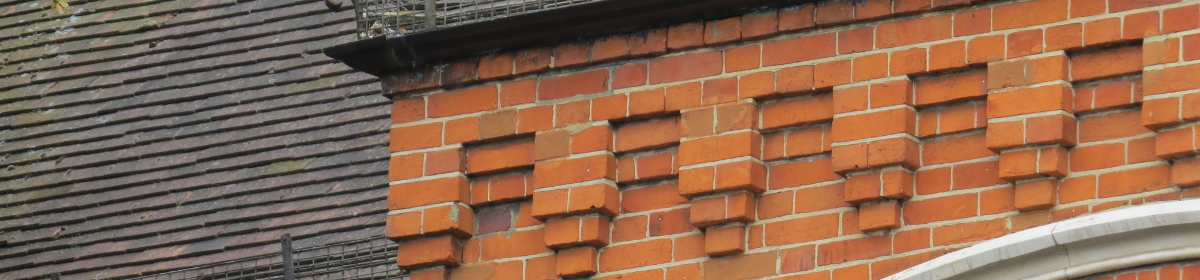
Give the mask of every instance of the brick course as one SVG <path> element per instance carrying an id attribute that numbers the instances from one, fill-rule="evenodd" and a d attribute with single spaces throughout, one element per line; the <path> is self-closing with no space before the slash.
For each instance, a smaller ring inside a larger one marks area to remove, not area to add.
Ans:
<path id="1" fill-rule="evenodd" d="M 873 0 L 859 5 L 844 1 L 784 8 L 548 47 L 502 53 L 453 63 L 479 63 L 479 73 L 433 87 L 390 87 L 397 98 L 393 119 L 393 189 L 421 186 L 430 197 L 412 198 L 414 192 L 391 191 L 389 235 L 403 243 L 454 238 L 463 246 L 439 245 L 462 253 L 402 251 L 412 268 L 442 276 L 458 276 L 468 267 L 525 264 L 525 278 L 570 277 L 661 279 L 791 277 L 798 279 L 879 279 L 960 248 L 1028 228 L 1117 207 L 1200 196 L 1198 171 L 1200 100 L 1195 74 L 1200 51 L 1200 7 L 1193 2 L 1112 0 L 948 1 Z M 468 231 L 447 222 L 432 230 L 400 226 L 410 213 L 452 207 L 475 216 L 478 230 Z M 408 158 L 453 149 L 465 164 L 438 164 L 436 174 L 410 172 L 423 161 Z M 511 177 L 525 180 L 512 192 L 496 180 Z M 433 185 L 469 186 L 469 191 L 431 191 Z M 515 56 L 515 76 L 489 63 L 507 63 Z M 489 214 L 497 209 L 521 209 L 517 217 Z M 461 254 L 458 264 L 444 261 Z"/>

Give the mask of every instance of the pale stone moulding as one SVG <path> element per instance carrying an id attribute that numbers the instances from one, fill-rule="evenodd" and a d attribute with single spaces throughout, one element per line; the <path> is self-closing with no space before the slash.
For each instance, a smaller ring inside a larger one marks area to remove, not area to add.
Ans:
<path id="1" fill-rule="evenodd" d="M 1186 200 L 1125 208 L 1072 219 L 1029 229 L 974 245 L 942 256 L 890 276 L 884 280 L 999 279 L 1070 279 L 1135 266 L 1200 257 L 1200 200 Z"/>

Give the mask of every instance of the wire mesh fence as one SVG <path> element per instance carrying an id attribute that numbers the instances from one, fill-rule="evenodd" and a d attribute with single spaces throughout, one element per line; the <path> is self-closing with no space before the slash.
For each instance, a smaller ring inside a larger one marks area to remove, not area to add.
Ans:
<path id="1" fill-rule="evenodd" d="M 605 1 L 603 0 L 354 0 L 359 39 L 385 35 L 394 32 L 413 33 L 432 30 L 461 24 L 502 18 L 527 13 L 563 7 L 588 2 Z"/>
<path id="2" fill-rule="evenodd" d="M 251 279 L 288 280 L 296 279 L 313 280 L 371 280 L 408 279 L 407 274 L 396 266 L 397 245 L 381 236 L 357 240 L 293 250 L 290 246 L 290 238 L 281 238 L 281 247 L 280 252 L 242 259 L 193 267 L 164 273 L 130 278 L 140 280 L 247 280 Z M 285 261 L 290 259 L 291 266 Z"/>

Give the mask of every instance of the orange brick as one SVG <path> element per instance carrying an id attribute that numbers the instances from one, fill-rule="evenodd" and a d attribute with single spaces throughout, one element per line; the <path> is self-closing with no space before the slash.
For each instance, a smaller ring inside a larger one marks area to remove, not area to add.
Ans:
<path id="1" fill-rule="evenodd" d="M 936 71 L 962 67 L 966 65 L 966 41 L 956 41 L 952 42 L 939 44 L 930 47 L 929 52 L 929 71 Z"/>
<path id="2" fill-rule="evenodd" d="M 891 54 L 890 67 L 890 72 L 892 76 L 903 75 L 907 75 L 925 72 L 927 68 L 926 49 L 920 48 L 914 48 L 906 50 L 896 51 Z"/>
<path id="3" fill-rule="evenodd" d="M 831 57 L 836 55 L 836 33 L 826 33 L 789 39 L 766 42 L 763 46 L 762 62 L 764 66 L 770 66 L 805 61 L 822 58 Z M 797 52 L 796 49 L 804 49 L 804 52 Z"/>
<path id="4" fill-rule="evenodd" d="M 761 129 L 773 129 L 828 121 L 833 118 L 833 95 L 816 95 L 818 96 L 801 97 L 781 100 L 776 102 L 762 104 L 762 122 Z"/>
<path id="5" fill-rule="evenodd" d="M 1015 199 L 1014 206 L 1018 209 L 1024 211 L 1038 210 L 1053 207 L 1056 200 L 1055 196 L 1058 182 L 1052 179 L 1041 180 L 1019 183 L 1015 185 Z"/>
<path id="6" fill-rule="evenodd" d="M 672 257 L 672 239 L 656 239 L 640 242 L 607 247 L 599 254 L 599 271 L 604 272 L 613 271 L 664 263 L 671 261 Z"/>
<path id="7" fill-rule="evenodd" d="M 649 67 L 649 80 L 650 84 L 655 84 L 693 79 L 716 75 L 722 73 L 723 63 L 723 57 L 720 51 L 711 51 L 709 52 L 693 53 L 689 54 L 659 58 L 651 61 Z"/>
<path id="8" fill-rule="evenodd" d="M 774 246 L 806 242 L 828 238 L 837 236 L 840 229 L 840 225 L 839 213 L 792 219 L 769 223 L 765 225 L 764 233 L 766 246 Z"/>
<path id="9" fill-rule="evenodd" d="M 470 202 L 470 188 L 469 183 L 464 177 L 456 177 L 444 178 L 399 184 L 390 186 L 388 197 L 388 210 L 394 210 L 403 209 L 446 202 Z"/>
<path id="10" fill-rule="evenodd" d="M 881 203 L 869 204 L 860 206 L 859 223 L 859 228 L 865 232 L 870 232 L 898 228 L 900 225 L 900 207 L 898 201 L 887 201 Z"/>
<path id="11" fill-rule="evenodd" d="M 1159 25 L 1159 11 L 1142 12 L 1125 16 L 1124 22 L 1123 39 L 1140 39 L 1151 36 L 1158 35 L 1160 30 Z"/>
<path id="12" fill-rule="evenodd" d="M 1121 18 L 1109 18 L 1088 22 L 1084 24 L 1084 45 L 1087 46 L 1103 44 L 1116 42 L 1121 40 Z"/>
<path id="13" fill-rule="evenodd" d="M 428 96 L 428 115 L 433 118 L 444 117 L 496 109 L 498 105 L 497 101 L 499 92 L 497 86 L 493 85 L 485 85 L 466 89 L 435 94 Z"/>
<path id="14" fill-rule="evenodd" d="M 1167 165 L 1154 166 L 1137 169 L 1103 174 L 1097 179 L 1098 185 L 1098 195 L 1102 198 L 1157 190 L 1170 187 L 1170 172 Z"/>
<path id="15" fill-rule="evenodd" d="M 814 66 L 798 66 L 796 67 L 791 67 L 778 70 L 776 84 L 776 92 L 786 94 L 810 91 L 814 89 Z"/>
<path id="16" fill-rule="evenodd" d="M 752 156 L 756 158 L 761 157 L 761 144 L 762 138 L 757 132 L 752 131 L 711 137 L 702 138 L 681 142 L 679 150 L 678 165 L 683 166 L 726 159 L 744 156 Z"/>
<path id="17" fill-rule="evenodd" d="M 401 242 L 398 248 L 412 253 L 406 254 L 401 254 L 397 259 L 397 265 L 406 269 L 429 266 L 440 265 L 456 265 L 462 259 L 462 250 L 461 245 L 456 238 L 449 236 L 442 236 L 440 237 Z"/>
<path id="18" fill-rule="evenodd" d="M 717 228 L 710 228 L 705 233 L 705 252 L 710 256 L 721 256 L 740 253 L 745 251 L 746 247 L 746 231 L 744 227 L 735 225 Z"/>
<path id="19" fill-rule="evenodd" d="M 1139 46 L 1131 46 L 1096 52 L 1085 53 L 1071 57 L 1072 80 L 1087 80 L 1140 72 L 1142 69 L 1142 48 Z"/>
<path id="20" fill-rule="evenodd" d="M 1028 30 L 1009 34 L 1007 42 L 1008 53 L 1006 57 L 1011 58 L 1026 56 L 1043 52 L 1043 34 L 1042 30 Z"/>
<path id="21" fill-rule="evenodd" d="M 532 165 L 534 161 L 534 141 L 517 141 L 519 142 L 500 143 L 472 148 L 467 154 L 467 173 L 473 173 L 495 172 Z"/>
<path id="22" fill-rule="evenodd" d="M 800 189 L 795 192 L 795 213 L 807 213 L 842 207 L 852 206 L 842 200 L 844 188 L 842 184 L 835 184 L 825 186 Z"/>
<path id="23" fill-rule="evenodd" d="M 557 275 L 561 277 L 573 277 L 591 275 L 596 273 L 597 265 L 597 253 L 595 248 L 585 246 L 559 251 L 557 255 L 556 268 Z"/>
<path id="24" fill-rule="evenodd" d="M 879 48 L 889 48 L 945 39 L 949 39 L 952 35 L 953 19 L 949 14 L 944 16 L 939 16 L 927 17 L 896 22 L 891 22 L 880 24 L 877 28 L 877 44 Z"/>
<path id="25" fill-rule="evenodd" d="M 534 184 L 535 188 L 542 188 L 599 179 L 606 179 L 615 180 L 615 175 L 616 167 L 615 158 L 611 155 L 598 155 L 583 158 L 567 159 L 539 162 L 535 164 L 534 173 Z"/>
<path id="26" fill-rule="evenodd" d="M 903 206 L 903 216 L 905 225 L 914 225 L 940 221 L 977 216 L 978 202 L 977 194 L 962 194 L 957 195 L 905 202 Z"/>
<path id="27" fill-rule="evenodd" d="M 1045 34 L 1046 52 L 1061 50 L 1074 49 L 1082 46 L 1083 42 L 1083 25 L 1078 23 L 1073 24 L 1068 24 L 1050 27 L 1046 29 Z"/>
<path id="28" fill-rule="evenodd" d="M 894 134 L 901 133 L 906 133 L 912 135 L 916 135 L 916 111 L 906 108 L 899 108 L 890 110 L 872 113 L 846 116 L 834 118 L 831 135 L 834 142 L 850 141 Z"/>
<path id="29" fill-rule="evenodd" d="M 1005 55 L 1006 36 L 1002 35 L 994 35 L 971 39 L 968 43 L 968 63 L 983 63 L 996 61 L 1004 59 Z"/>
<path id="30" fill-rule="evenodd" d="M 935 246 L 941 246 L 969 242 L 985 240 L 1002 236 L 1008 232 L 1006 219 L 996 219 L 994 220 L 984 221 L 938 227 L 933 229 L 933 242 Z"/>
<path id="31" fill-rule="evenodd" d="M 876 258 L 877 257 L 885 256 L 891 253 L 891 238 L 886 235 L 877 235 L 854 239 L 837 241 L 819 245 L 817 248 L 818 258 L 818 265 L 825 265 L 836 264 L 851 261 Z M 838 274 L 835 270 L 835 275 Z"/>
<path id="32" fill-rule="evenodd" d="M 988 118 L 997 118 L 1025 114 L 1058 110 L 1071 112 L 1073 108 L 1072 88 L 1062 85 L 1050 85 L 1041 87 L 1022 89 L 999 93 L 988 94 L 987 111 Z"/>
<path id="33" fill-rule="evenodd" d="M 888 76 L 889 55 L 885 53 L 880 53 L 871 55 L 863 56 L 853 59 L 853 81 L 861 81 L 882 78 Z"/>
<path id="34" fill-rule="evenodd" d="M 1030 26 L 1044 24 L 1066 20 L 1068 13 L 1068 0 L 1038 0 L 1036 1 L 1022 2 L 998 6 L 993 9 L 994 27 L 995 30 L 1003 30 Z"/>

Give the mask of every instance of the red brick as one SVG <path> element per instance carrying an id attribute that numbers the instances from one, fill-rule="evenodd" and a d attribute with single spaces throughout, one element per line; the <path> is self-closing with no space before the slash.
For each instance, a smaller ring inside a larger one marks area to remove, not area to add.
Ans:
<path id="1" fill-rule="evenodd" d="M 740 253 L 746 251 L 746 239 L 745 228 L 741 226 L 728 226 L 719 228 L 711 228 L 705 231 L 705 252 L 711 256 L 721 256 Z"/>
<path id="2" fill-rule="evenodd" d="M 635 56 L 653 54 L 657 54 L 666 52 L 667 35 L 668 31 L 667 29 L 660 28 L 658 29 L 653 29 L 636 32 L 629 37 L 630 49 L 630 54 Z"/>
<path id="3" fill-rule="evenodd" d="M 1023 211 L 1038 210 L 1053 207 L 1056 200 L 1055 196 L 1058 184 L 1056 180 L 1052 179 L 1046 179 L 1044 180 L 1039 180 L 1019 183 L 1015 185 L 1015 191 L 1014 204 L 1015 208 Z"/>
<path id="4" fill-rule="evenodd" d="M 708 105 L 726 103 L 736 101 L 738 98 L 737 90 L 738 82 L 736 77 L 730 77 L 708 80 L 703 82 L 702 97 L 702 105 Z"/>
<path id="5" fill-rule="evenodd" d="M 1177 32 L 1187 30 L 1200 28 L 1200 10 L 1196 4 L 1191 6 L 1188 6 L 1164 10 L 1162 17 L 1162 32 L 1167 33 Z"/>
<path id="6" fill-rule="evenodd" d="M 628 96 L 623 94 L 601 97 L 593 99 L 592 106 L 592 120 L 610 120 L 623 118 L 627 116 L 627 102 Z"/>
<path id="7" fill-rule="evenodd" d="M 741 40 L 741 17 L 734 17 L 724 19 L 708 21 L 705 23 L 704 44 L 718 44 Z"/>
<path id="8" fill-rule="evenodd" d="M 571 154 L 581 154 L 596 151 L 605 151 L 612 150 L 612 128 L 609 126 L 604 126 L 593 126 L 574 133 L 571 137 Z"/>
<path id="9" fill-rule="evenodd" d="M 536 101 L 536 87 L 537 83 L 536 79 L 527 79 L 513 82 L 509 82 L 501 84 L 500 97 L 500 106 L 505 107 L 520 104 L 532 103 Z"/>
<path id="10" fill-rule="evenodd" d="M 834 237 L 838 235 L 840 221 L 839 214 L 827 214 L 824 215 L 780 221 L 766 224 L 764 232 L 765 236 L 765 241 L 768 246 L 774 246 L 806 242 Z"/>
<path id="11" fill-rule="evenodd" d="M 414 178 L 422 176 L 422 172 L 424 163 L 424 154 L 420 153 L 415 153 L 415 154 L 395 156 L 389 158 L 388 178 L 389 181 L 396 181 Z"/>
<path id="12" fill-rule="evenodd" d="M 759 68 L 760 63 L 760 47 L 757 45 L 752 45 L 743 47 L 731 49 L 725 51 L 725 72 L 735 72 Z"/>
<path id="13" fill-rule="evenodd" d="M 740 133 L 698 139 L 682 142 L 680 146 L 679 155 L 679 165 L 683 166 L 744 156 L 760 157 L 761 149 L 761 136 L 756 132 L 744 132 Z"/>
<path id="14" fill-rule="evenodd" d="M 1109 12 L 1112 13 L 1120 12 L 1134 9 L 1157 6 L 1179 2 L 1179 0 L 1109 0 Z"/>
<path id="15" fill-rule="evenodd" d="M 390 130 L 390 151 L 394 152 L 414 150 L 439 146 L 442 144 L 442 123 L 432 123 L 428 124 L 418 125 L 396 128 Z"/>
<path id="16" fill-rule="evenodd" d="M 770 10 L 766 11 L 756 12 L 744 14 L 741 18 L 741 32 L 743 38 L 752 38 L 761 37 L 777 33 L 778 29 L 778 15 L 776 10 Z"/>
<path id="17" fill-rule="evenodd" d="M 816 266 L 816 254 L 814 245 L 807 245 L 794 248 L 786 249 L 780 251 L 780 273 L 791 273 L 810 270 Z"/>
<path id="18" fill-rule="evenodd" d="M 779 31 L 792 31 L 814 27 L 815 25 L 815 5 L 799 5 L 797 6 L 786 7 L 779 10 Z"/>
<path id="19" fill-rule="evenodd" d="M 818 96 L 805 97 L 781 100 L 779 102 L 767 103 L 762 106 L 761 129 L 773 129 L 828 121 L 833 119 L 833 114 L 832 95 L 816 95 Z"/>
<path id="20" fill-rule="evenodd" d="M 1045 51 L 1049 52 L 1053 51 L 1071 49 L 1081 47 L 1083 43 L 1083 25 L 1078 23 L 1073 24 L 1068 24 L 1050 27 L 1045 30 L 1045 41 L 1046 47 Z"/>
<path id="21" fill-rule="evenodd" d="M 1127 15 L 1124 20 L 1123 39 L 1139 39 L 1160 34 L 1159 33 L 1159 11 L 1152 11 L 1135 14 Z"/>
<path id="22" fill-rule="evenodd" d="M 937 71 L 962 67 L 966 65 L 966 41 L 956 41 L 947 43 L 939 44 L 932 46 L 929 51 L 929 71 Z"/>
<path id="23" fill-rule="evenodd" d="M 627 64 L 617 67 L 614 72 L 613 77 L 612 88 L 617 89 L 645 85 L 647 80 L 647 64 L 643 63 L 637 63 L 635 64 Z"/>
<path id="24" fill-rule="evenodd" d="M 558 68 L 572 66 L 577 66 L 587 64 L 591 59 L 591 46 L 590 42 L 577 42 L 571 43 L 561 44 L 554 47 L 554 63 L 553 67 Z"/>
<path id="25" fill-rule="evenodd" d="M 479 64 L 479 79 L 489 79 L 507 77 L 513 75 L 515 69 L 514 58 L 514 54 L 508 53 L 488 56 L 481 58 Z"/>
<path id="26" fill-rule="evenodd" d="M 981 63 L 997 61 L 1004 59 L 1005 53 L 1005 42 L 1006 36 L 1000 35 L 994 35 L 992 36 L 980 37 L 972 39 L 968 42 L 968 63 Z"/>
<path id="27" fill-rule="evenodd" d="M 984 8 L 958 13 L 954 15 L 954 37 L 966 36 L 984 33 L 991 31 L 991 16 L 992 10 L 989 8 Z"/>
<path id="28" fill-rule="evenodd" d="M 1007 57 L 1012 58 L 1026 56 L 1043 52 L 1043 34 L 1042 30 L 1027 30 L 1009 34 L 1007 41 L 1008 45 L 1008 52 Z"/>
<path id="29" fill-rule="evenodd" d="M 702 46 L 704 42 L 704 22 L 690 22 L 669 27 L 667 34 L 666 47 L 670 50 L 678 50 L 694 48 Z"/>
<path id="30" fill-rule="evenodd" d="M 479 126 L 479 134 L 482 139 L 489 139 L 512 135 L 516 133 L 519 117 L 517 109 L 509 109 L 507 110 L 493 111 L 485 113 L 480 117 Z"/>
<path id="31" fill-rule="evenodd" d="M 607 90 L 608 79 L 610 74 L 607 68 L 546 78 L 542 78 L 538 86 L 538 100 L 552 100 L 566 98 L 575 96 L 602 92 Z"/>
<path id="32" fill-rule="evenodd" d="M 591 121 L 591 112 L 590 99 L 560 104 L 555 107 L 555 127 L 563 127 L 567 125 L 585 123 Z"/>
<path id="33" fill-rule="evenodd" d="M 723 65 L 721 52 L 716 51 L 696 53 L 660 58 L 651 61 L 649 67 L 649 78 L 650 84 L 655 84 L 693 79 L 716 75 L 722 72 Z"/>
<path id="34" fill-rule="evenodd" d="M 630 55 L 630 53 L 628 37 L 622 36 L 614 36 L 596 40 L 592 48 L 592 59 L 597 62 L 626 57 Z"/>
<path id="35" fill-rule="evenodd" d="M 553 56 L 552 49 L 548 48 L 536 48 L 517 52 L 515 61 L 516 73 L 519 74 L 523 74 L 542 71 L 549 68 Z"/>
<path id="36" fill-rule="evenodd" d="M 428 116 L 436 118 L 471 113 L 489 110 L 497 108 L 498 92 L 497 87 L 493 85 L 486 85 L 467 89 L 430 95 L 428 101 Z"/>
<path id="37" fill-rule="evenodd" d="M 873 49 L 874 45 L 874 37 L 875 29 L 872 27 L 866 27 L 838 32 L 838 42 L 839 54 L 846 54 L 869 51 Z"/>
<path id="38" fill-rule="evenodd" d="M 464 170 L 465 158 L 464 150 L 461 148 L 454 148 L 443 150 L 430 152 L 426 154 L 425 161 L 425 175 L 433 175 L 459 171 Z"/>
<path id="39" fill-rule="evenodd" d="M 892 76 L 901 75 L 907 75 L 925 72 L 927 68 L 926 61 L 926 50 L 922 48 L 915 48 L 911 49 L 893 52 L 891 56 L 890 68 L 890 72 Z"/>
<path id="40" fill-rule="evenodd" d="M 858 57 L 853 60 L 853 81 L 861 81 L 882 78 L 888 76 L 889 60 L 888 62 L 889 56 L 885 52 L 876 54 Z"/>
<path id="41" fill-rule="evenodd" d="M 891 254 L 891 240 L 890 236 L 884 235 L 877 235 L 854 239 L 833 242 L 819 245 L 817 249 L 818 257 L 818 265 L 829 265 L 858 260 L 871 259 Z"/>
<path id="42" fill-rule="evenodd" d="M 876 32 L 876 43 L 879 48 L 889 48 L 915 44 L 951 38 L 952 34 L 953 22 L 952 16 L 946 15 L 913 19 L 904 21 L 883 23 L 878 26 Z"/>
<path id="43" fill-rule="evenodd" d="M 1116 42 L 1121 40 L 1121 19 L 1117 18 L 1108 18 L 1110 19 L 1105 19 L 1088 22 L 1084 24 L 1084 45 L 1086 46 L 1102 44 Z"/>
<path id="44" fill-rule="evenodd" d="M 993 22 L 995 30 L 1003 30 L 1031 26 L 1067 20 L 1068 0 L 1037 0 L 1035 1 L 1023 2 L 1004 5 L 994 8 L 993 16 L 994 22 Z"/>
<path id="45" fill-rule="evenodd" d="M 920 106 L 925 106 L 942 104 L 986 96 L 987 92 L 987 71 L 971 71 L 962 73 L 936 76 L 919 80 L 915 84 L 915 105 Z"/>
<path id="46" fill-rule="evenodd" d="M 953 189 L 957 190 L 984 187 L 992 186 L 1004 183 L 998 176 L 999 165 L 997 161 L 982 162 L 966 164 L 961 164 L 954 167 L 953 174 Z"/>
<path id="47" fill-rule="evenodd" d="M 762 62 L 764 66 L 770 66 L 797 62 L 829 57 L 836 55 L 836 33 L 826 33 L 801 37 L 790 39 L 767 42 L 763 44 Z M 801 49 L 806 50 L 802 52 L 794 51 Z"/>
<path id="48" fill-rule="evenodd" d="M 1172 183 L 1184 187 L 1192 187 L 1200 185 L 1200 158 L 1190 158 L 1186 159 L 1182 159 L 1175 161 L 1171 168 L 1171 173 Z"/>
<path id="49" fill-rule="evenodd" d="M 621 126 L 617 130 L 615 151 L 622 152 L 649 149 L 670 145 L 679 141 L 680 133 L 679 118 L 667 118 L 643 122 L 635 123 Z"/>
<path id="50" fill-rule="evenodd" d="M 1040 87 L 1023 89 L 999 93 L 988 94 L 987 111 L 988 118 L 997 118 L 1025 114 L 1058 110 L 1063 110 L 1069 112 L 1073 111 L 1071 88 L 1063 85 L 1050 85 Z"/>
<path id="51" fill-rule="evenodd" d="M 427 266 L 442 265 L 456 265 L 462 259 L 462 252 L 461 245 L 458 240 L 450 236 L 444 236 L 440 237 L 401 242 L 398 248 L 413 253 L 407 254 L 401 254 L 397 259 L 397 265 L 403 268 L 408 269 Z"/>
<path id="52" fill-rule="evenodd" d="M 830 159 L 825 158 L 775 165 L 770 168 L 770 180 L 768 184 L 772 190 L 794 187 L 824 182 L 841 179 L 842 177 L 832 172 Z M 840 205 L 843 203 L 836 203 L 835 204 Z M 841 195 L 839 191 L 838 196 Z"/>
<path id="53" fill-rule="evenodd" d="M 1085 53 L 1071 57 L 1072 80 L 1087 80 L 1140 72 L 1142 69 L 1142 54 L 1140 46 L 1131 46 L 1096 52 Z"/>
<path id="54" fill-rule="evenodd" d="M 630 93 L 629 108 L 629 116 L 644 116 L 664 113 L 665 109 L 665 100 L 664 89 L 658 89 L 634 92 Z"/>
<path id="55" fill-rule="evenodd" d="M 741 76 L 739 77 L 738 90 L 738 98 L 752 98 L 768 96 L 776 93 L 775 86 L 775 73 L 770 71 L 763 71 Z"/>
<path id="56" fill-rule="evenodd" d="M 611 179 L 615 180 L 615 158 L 610 155 L 599 155 L 589 157 L 538 162 L 535 166 L 534 173 L 534 184 L 535 188 L 541 188 L 581 182 L 598 179 Z"/>
<path id="57" fill-rule="evenodd" d="M 829 2 L 822 5 L 817 5 L 816 10 L 816 23 L 819 25 L 829 25 L 849 22 L 854 19 L 854 3 L 848 2 Z"/>
<path id="58" fill-rule="evenodd" d="M 887 201 L 885 202 L 860 206 L 859 219 L 859 228 L 865 232 L 870 232 L 882 230 L 892 229 L 900 227 L 900 207 L 898 201 Z"/>
<path id="59" fill-rule="evenodd" d="M 906 133 L 911 135 L 916 134 L 916 114 L 914 110 L 905 108 L 899 108 L 879 112 L 838 117 L 833 120 L 832 141 L 837 142 L 850 141 L 902 133 Z"/>
<path id="60" fill-rule="evenodd" d="M 1171 186 L 1169 170 L 1167 165 L 1154 166 L 1131 170 L 1102 174 L 1098 178 L 1098 193 L 1101 198 L 1152 191 L 1166 188 Z"/>
<path id="61" fill-rule="evenodd" d="M 411 237 L 419 236 L 421 233 L 421 226 L 422 212 L 417 211 L 415 212 L 410 212 L 388 215 L 385 224 L 385 233 L 387 238 L 394 240 L 399 240 Z"/>
<path id="62" fill-rule="evenodd" d="M 1085 118 L 1079 122 L 1079 140 L 1084 143 L 1089 142 L 1108 140 L 1152 133 L 1152 131 L 1147 129 L 1141 125 L 1141 113 L 1132 111 Z"/>
<path id="63" fill-rule="evenodd" d="M 812 90 L 814 83 L 814 66 L 798 66 L 796 67 L 791 67 L 778 70 L 776 90 L 779 93 L 798 93 Z"/>
<path id="64" fill-rule="evenodd" d="M 672 257 L 672 239 L 657 239 L 640 242 L 607 247 L 599 254 L 599 267 L 601 272 L 613 271 L 665 263 L 671 261 Z"/>
<path id="65" fill-rule="evenodd" d="M 903 216 L 906 225 L 914 225 L 947 220 L 957 219 L 975 216 L 977 215 L 978 203 L 976 194 L 964 194 L 958 195 L 934 198 L 916 201 L 909 201 L 904 203 Z"/>
<path id="66" fill-rule="evenodd" d="M 446 202 L 469 202 L 470 194 L 470 190 L 469 183 L 463 177 L 450 177 L 393 185 L 389 187 L 388 204 L 388 208 L 391 210 L 403 209 Z"/>
<path id="67" fill-rule="evenodd" d="M 842 60 L 817 64 L 814 70 L 814 88 L 826 88 L 851 83 L 852 68 L 852 61 L 847 59 L 848 60 Z"/>
<path id="68" fill-rule="evenodd" d="M 678 187 L 674 184 L 659 184 L 659 185 L 635 189 L 625 190 L 621 204 L 623 213 L 628 213 L 649 211 L 682 205 L 686 205 L 688 200 L 679 195 Z"/>
<path id="69" fill-rule="evenodd" d="M 765 253 L 748 254 L 735 256 L 728 258 L 708 260 L 702 263 L 704 280 L 733 279 L 755 279 L 775 274 L 777 254 L 774 252 L 763 252 Z"/>
<path id="70" fill-rule="evenodd" d="M 997 219 L 993 220 L 944 226 L 933 229 L 933 241 L 935 246 L 939 246 L 957 244 L 969 242 L 985 240 L 1002 236 L 1007 233 L 1007 223 L 1006 219 Z"/>
<path id="71" fill-rule="evenodd" d="M 931 165 L 961 161 L 985 157 L 995 156 L 997 154 L 986 148 L 984 134 L 973 134 L 963 136 L 948 138 L 942 138 L 935 140 L 925 142 L 922 152 L 922 163 L 925 165 Z"/>

